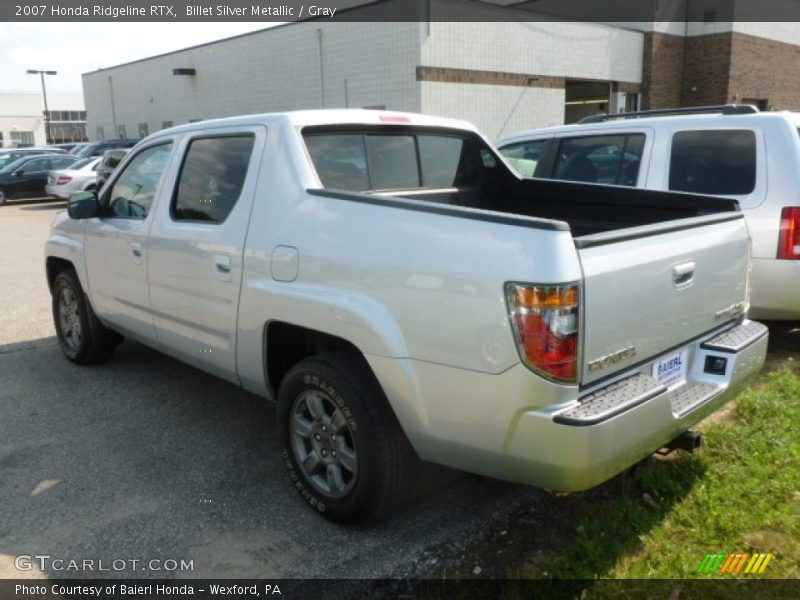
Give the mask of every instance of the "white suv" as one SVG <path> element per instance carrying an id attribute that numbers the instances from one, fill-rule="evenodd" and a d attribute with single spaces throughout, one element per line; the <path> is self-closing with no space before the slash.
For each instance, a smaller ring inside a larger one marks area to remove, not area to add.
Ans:
<path id="1" fill-rule="evenodd" d="M 719 106 L 591 116 L 577 124 L 522 132 L 500 139 L 496 144 L 509 162 L 524 176 L 709 194 L 736 198 L 744 211 L 752 240 L 751 313 L 752 318 L 787 320 L 800 319 L 800 135 L 800 112 L 760 112 L 752 106 Z"/>

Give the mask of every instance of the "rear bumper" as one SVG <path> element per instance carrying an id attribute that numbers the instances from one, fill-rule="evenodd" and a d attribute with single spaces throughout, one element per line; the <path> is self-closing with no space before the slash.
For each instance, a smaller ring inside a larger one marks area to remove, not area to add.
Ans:
<path id="1" fill-rule="evenodd" d="M 748 321 L 720 335 L 695 342 L 689 346 L 690 364 L 686 383 L 673 390 L 665 389 L 649 376 L 650 365 L 623 381 L 599 390 L 566 408 L 528 411 L 520 418 L 509 446 L 509 459 L 514 463 L 515 479 L 558 490 L 577 491 L 594 487 L 639 461 L 718 409 L 738 393 L 762 367 L 766 355 L 768 331 L 761 323 Z M 717 375 L 704 372 L 708 357 L 726 359 L 725 373 Z M 599 403 L 595 409 L 586 406 L 591 402 Z M 603 399 L 610 391 L 615 396 Z"/>
<path id="2" fill-rule="evenodd" d="M 500 479 L 564 491 L 577 491 L 595 487 L 654 452 L 732 399 L 760 370 L 766 355 L 768 331 L 762 324 L 747 320 L 740 325 L 705 336 L 686 345 L 689 365 L 685 384 L 669 391 L 650 377 L 652 366 L 661 356 L 621 375 L 617 380 L 580 393 L 576 386 L 555 385 L 533 374 L 520 364 L 501 374 L 493 375 L 411 360 L 372 356 L 367 357 L 415 450 L 425 460 Z M 726 359 L 724 372 L 717 374 L 704 372 L 708 356 Z"/>

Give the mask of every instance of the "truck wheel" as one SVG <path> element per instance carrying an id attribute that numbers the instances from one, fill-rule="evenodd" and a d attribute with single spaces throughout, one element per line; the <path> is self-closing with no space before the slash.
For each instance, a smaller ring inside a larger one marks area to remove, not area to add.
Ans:
<path id="1" fill-rule="evenodd" d="M 116 347 L 122 337 L 105 327 L 97 318 L 83 292 L 76 273 L 69 269 L 57 274 L 53 285 L 52 308 L 56 332 L 62 351 L 69 360 L 80 365 L 88 365 L 110 359 Z"/>
<path id="2" fill-rule="evenodd" d="M 404 485 L 410 480 L 412 467 L 418 460 L 394 415 L 377 381 L 361 357 L 345 353 L 333 353 L 305 359 L 292 368 L 282 381 L 278 397 L 278 421 L 285 465 L 292 483 L 309 505 L 330 520 L 341 523 L 353 523 L 385 514 L 405 497 Z"/>

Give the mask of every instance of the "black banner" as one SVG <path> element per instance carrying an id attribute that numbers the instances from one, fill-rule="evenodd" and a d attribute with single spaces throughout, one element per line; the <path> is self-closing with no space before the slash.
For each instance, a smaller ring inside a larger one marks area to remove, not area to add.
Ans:
<path id="1" fill-rule="evenodd" d="M 706 23 L 739 21 L 782 22 L 800 21 L 800 3 L 794 0 L 672 0 L 668 2 L 656 0 L 532 0 L 516 2 L 505 0 L 326 0 L 297 2 L 266 0 L 125 0 L 121 2 L 109 0 L 17 0 L 0 3 L 0 17 L 3 21 L 34 22 L 118 21 L 123 22 L 253 22 L 285 22 L 320 19 L 334 21 L 551 21 L 566 20 L 622 23 L 631 22 L 696 22 Z"/>
<path id="2" fill-rule="evenodd" d="M 136 580 L 128 579 L 0 580 L 0 595 L 1 600 L 127 600 L 186 599 L 209 600 L 219 598 L 256 599 L 371 600 L 392 599 L 416 600 L 460 598 L 503 599 L 507 598 L 546 599 L 568 598 L 578 600 L 613 599 L 714 600 L 718 599 L 763 600 L 795 599 L 800 597 L 800 580 L 724 579 L 698 578 L 683 580 L 503 580 L 457 579 L 435 580 L 394 579 L 376 580 L 281 579 L 241 580 L 230 579 L 212 580 Z"/>

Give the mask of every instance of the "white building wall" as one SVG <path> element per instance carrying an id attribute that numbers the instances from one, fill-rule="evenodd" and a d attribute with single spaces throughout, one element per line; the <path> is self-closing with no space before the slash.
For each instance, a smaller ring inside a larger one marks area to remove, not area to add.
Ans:
<path id="1" fill-rule="evenodd" d="M 554 22 L 435 22 L 430 24 L 430 35 L 423 42 L 421 64 L 428 66 L 556 76 L 637 83 L 641 81 L 644 36 L 642 32 L 623 29 L 605 24 Z"/>
<path id="2" fill-rule="evenodd" d="M 424 81 L 421 86 L 423 112 L 434 115 L 462 119 L 474 124 L 493 141 L 504 135 L 526 129 L 563 124 L 564 116 L 564 90 L 530 87 L 454 83 Z"/>
<path id="3" fill-rule="evenodd" d="M 12 146 L 11 135 L 12 131 L 32 131 L 34 135 L 34 144 L 41 145 L 46 144 L 43 113 L 44 109 L 43 97 L 41 92 L 0 92 L 0 132 L 2 132 L 2 147 L 8 147 Z M 52 111 L 84 111 L 83 94 L 79 92 L 48 92 L 48 108 Z"/>
<path id="4" fill-rule="evenodd" d="M 421 66 L 444 68 L 637 83 L 641 81 L 644 36 L 641 31 L 627 30 L 601 24 L 525 22 L 433 22 L 422 44 Z M 564 124 L 564 89 L 482 84 L 435 82 L 426 81 L 421 84 L 422 112 L 470 121 L 493 139 L 514 131 L 535 127 Z"/>
<path id="5" fill-rule="evenodd" d="M 87 131 L 91 139 L 98 137 L 97 128 L 102 126 L 105 137 L 113 137 L 114 125 L 125 125 L 128 137 L 139 136 L 139 123 L 147 123 L 149 132 L 161 129 L 163 121 L 171 121 L 176 125 L 194 120 L 245 114 L 317 108 L 380 106 L 395 110 L 420 111 L 420 102 L 415 70 L 418 60 L 421 25 L 417 23 L 323 23 L 316 22 L 277 27 L 83 75 L 84 92 L 87 100 Z M 196 68 L 196 76 L 173 76 L 173 68 Z M 322 70 L 320 66 L 320 30 L 322 35 Z M 112 86 L 114 100 L 112 112 L 111 92 Z"/>

